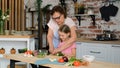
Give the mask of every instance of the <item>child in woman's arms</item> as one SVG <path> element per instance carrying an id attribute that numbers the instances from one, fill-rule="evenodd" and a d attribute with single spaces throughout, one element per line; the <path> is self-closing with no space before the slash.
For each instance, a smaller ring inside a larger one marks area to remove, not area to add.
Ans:
<path id="1" fill-rule="evenodd" d="M 70 35 L 70 30 L 69 26 L 65 25 L 61 25 L 58 31 L 61 42 L 59 44 L 57 49 L 59 49 L 63 44 L 64 46 L 64 42 L 65 43 L 69 40 L 71 33 Z M 68 57 L 75 56 L 76 56 L 76 44 L 74 43 L 69 47 L 67 48 L 62 51 L 61 52 L 66 56 L 70 56 Z"/>

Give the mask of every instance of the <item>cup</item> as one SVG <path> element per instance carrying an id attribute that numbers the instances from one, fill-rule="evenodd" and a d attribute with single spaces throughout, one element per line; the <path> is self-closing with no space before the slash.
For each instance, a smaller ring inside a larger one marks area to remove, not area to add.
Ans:
<path id="1" fill-rule="evenodd" d="M 9 32 L 13 35 L 17 32 L 15 30 L 11 30 L 11 32 Z"/>
<path id="2" fill-rule="evenodd" d="M 84 55 L 83 58 L 83 60 L 90 62 L 92 62 L 95 58 L 95 56 L 89 55 Z"/>

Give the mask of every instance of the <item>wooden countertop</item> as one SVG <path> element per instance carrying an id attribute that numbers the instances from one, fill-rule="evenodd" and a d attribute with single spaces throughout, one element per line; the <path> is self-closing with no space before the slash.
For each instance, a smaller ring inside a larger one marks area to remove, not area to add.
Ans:
<path id="1" fill-rule="evenodd" d="M 50 64 L 46 64 L 42 66 L 47 66 L 53 68 L 120 68 L 120 64 L 115 64 L 103 62 L 95 61 L 91 63 L 89 64 L 91 65 L 85 66 L 74 67 L 68 66 L 60 65 Z M 22 54 L 4 54 L 3 57 L 7 59 L 11 59 L 20 61 L 29 63 L 33 63 L 37 60 L 39 60 L 43 58 L 31 57 L 27 57 Z M 55 56 L 49 55 L 45 57 L 46 59 L 46 57 L 49 58 L 54 58 L 58 59 L 58 56 Z"/>
<path id="2" fill-rule="evenodd" d="M 0 35 L 0 38 L 30 38 L 35 37 L 35 35 Z"/>
<path id="3" fill-rule="evenodd" d="M 78 38 L 77 37 L 77 42 L 82 42 L 93 43 L 97 43 L 110 44 L 116 44 L 120 45 L 120 40 L 108 41 L 98 41 L 90 39 Z"/>

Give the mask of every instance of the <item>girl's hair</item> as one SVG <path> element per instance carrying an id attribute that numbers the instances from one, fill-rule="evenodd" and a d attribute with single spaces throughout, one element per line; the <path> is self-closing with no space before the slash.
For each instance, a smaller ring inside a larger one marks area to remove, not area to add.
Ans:
<path id="1" fill-rule="evenodd" d="M 69 26 L 68 26 L 64 24 L 65 25 L 61 25 L 59 29 L 60 32 L 69 33 L 70 33 L 70 30 Z"/>
<path id="2" fill-rule="evenodd" d="M 52 15 L 56 12 L 60 12 L 59 13 L 64 15 L 65 19 L 67 16 L 65 9 L 61 6 L 59 5 L 57 5 L 53 7 L 51 11 L 51 15 Z"/>

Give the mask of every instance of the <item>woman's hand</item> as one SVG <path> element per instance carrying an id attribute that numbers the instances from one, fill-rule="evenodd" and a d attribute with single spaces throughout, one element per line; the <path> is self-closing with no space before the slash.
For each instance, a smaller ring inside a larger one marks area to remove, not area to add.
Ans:
<path id="1" fill-rule="evenodd" d="M 50 53 L 53 54 L 54 48 L 55 47 L 50 47 L 49 50 Z"/>

